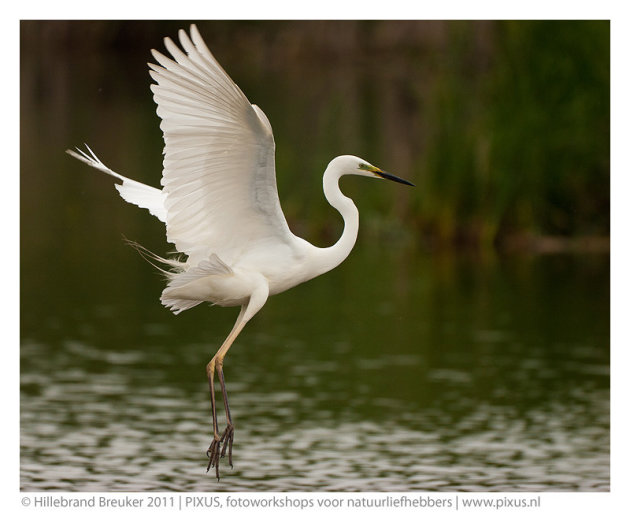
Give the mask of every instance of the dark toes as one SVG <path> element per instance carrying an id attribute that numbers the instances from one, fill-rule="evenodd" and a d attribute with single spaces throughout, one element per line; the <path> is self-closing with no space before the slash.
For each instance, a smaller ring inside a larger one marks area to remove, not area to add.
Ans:
<path id="1" fill-rule="evenodd" d="M 219 461 L 220 445 L 221 441 L 213 440 L 211 444 L 206 453 L 209 459 L 208 465 L 206 471 L 207 472 L 213 467 L 216 469 L 215 473 L 218 481 L 220 477 L 219 470 Z"/>

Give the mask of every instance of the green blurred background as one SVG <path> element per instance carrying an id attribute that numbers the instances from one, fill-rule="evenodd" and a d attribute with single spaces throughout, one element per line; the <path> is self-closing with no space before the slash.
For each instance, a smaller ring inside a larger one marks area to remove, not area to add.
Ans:
<path id="1" fill-rule="evenodd" d="M 319 190 L 319 174 L 336 154 L 356 154 L 417 184 L 413 194 L 399 188 L 361 187 L 360 209 L 374 211 L 364 221 L 364 231 L 436 247 L 463 246 L 553 250 L 570 248 L 607 249 L 609 232 L 610 58 L 608 21 L 297 21 L 199 22 L 209 47 L 254 104 L 261 106 L 271 121 L 276 136 L 278 180 L 283 207 L 290 224 L 326 244 L 339 235 Z M 151 47 L 162 48 L 161 37 L 175 34 L 186 22 L 49 22 L 23 21 L 22 26 L 22 181 L 48 179 L 50 174 L 28 174 L 30 160 L 45 151 L 49 168 L 59 169 L 69 164 L 58 150 L 88 141 L 109 166 L 156 185 L 161 167 L 161 138 L 145 65 Z M 43 133 L 42 145 L 35 151 L 30 141 Z M 38 199 L 30 195 L 21 197 L 25 208 Z M 124 140 L 135 144 L 124 148 Z"/>

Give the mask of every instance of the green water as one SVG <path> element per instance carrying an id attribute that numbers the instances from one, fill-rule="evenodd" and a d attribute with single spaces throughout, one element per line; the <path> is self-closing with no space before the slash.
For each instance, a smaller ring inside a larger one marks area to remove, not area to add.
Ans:
<path id="1" fill-rule="evenodd" d="M 25 55 L 22 68 L 21 185 L 21 486 L 22 490 L 110 491 L 360 490 L 379 491 L 436 490 L 514 491 L 609 490 L 609 254 L 510 255 L 433 250 L 396 215 L 404 202 L 414 202 L 414 189 L 348 177 L 341 188 L 355 199 L 362 213 L 359 240 L 349 259 L 331 273 L 271 299 L 246 328 L 228 354 L 225 369 L 236 432 L 233 469 L 224 466 L 221 483 L 204 471 L 211 430 L 205 366 L 233 325 L 237 311 L 203 305 L 175 317 L 159 304 L 162 278 L 122 241 L 122 235 L 162 254 L 169 250 L 160 221 L 121 201 L 107 176 L 83 167 L 62 153 L 68 147 L 87 140 L 107 164 L 127 175 L 156 185 L 159 181 L 161 140 L 144 70 L 115 58 L 121 51 L 114 46 L 102 59 L 82 59 L 80 50 L 66 48 L 53 68 L 41 55 Z M 320 182 L 325 160 L 293 178 L 292 169 L 311 142 L 283 146 L 277 133 L 280 197 L 295 232 L 321 245 L 332 242 L 342 229 L 337 214 L 323 203 Z M 265 111 L 299 111 L 299 95 L 295 91 L 266 105 L 257 99 Z M 338 142 L 318 145 L 318 154 L 336 155 Z M 103 74 L 107 67 L 118 70 L 116 81 Z"/>
<path id="2" fill-rule="evenodd" d="M 237 341 L 226 360 L 226 373 L 236 427 L 234 470 L 225 469 L 221 485 L 205 473 L 205 452 L 211 436 L 204 366 L 229 329 L 237 311 L 203 306 L 174 318 L 158 304 L 159 280 L 131 249 L 118 251 L 119 239 L 111 237 L 112 257 L 101 261 L 87 253 L 79 271 L 71 260 L 42 269 L 41 275 L 58 274 L 24 290 L 22 321 L 22 486 L 24 490 L 488 490 L 607 490 L 609 474 L 609 358 L 606 292 L 607 264 L 597 258 L 552 257 L 489 262 L 460 258 L 449 261 L 412 252 L 398 254 L 362 243 L 348 261 L 334 272 L 270 300 Z"/>

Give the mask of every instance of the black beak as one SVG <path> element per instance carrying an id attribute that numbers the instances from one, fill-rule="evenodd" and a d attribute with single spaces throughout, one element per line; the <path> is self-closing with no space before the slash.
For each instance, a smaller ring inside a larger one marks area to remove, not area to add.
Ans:
<path id="1" fill-rule="evenodd" d="M 396 182 L 411 186 L 415 186 L 414 184 L 410 182 L 392 174 L 382 171 L 379 170 L 377 173 L 380 177 Z"/>

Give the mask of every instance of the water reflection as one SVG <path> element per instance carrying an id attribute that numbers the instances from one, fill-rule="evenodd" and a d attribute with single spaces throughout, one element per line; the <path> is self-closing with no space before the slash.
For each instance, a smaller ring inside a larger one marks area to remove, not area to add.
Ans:
<path id="1" fill-rule="evenodd" d="M 127 340 L 112 319 L 125 319 L 125 300 L 106 307 L 85 305 L 79 324 L 56 313 L 42 317 L 38 328 L 24 321 L 22 348 L 22 489 L 82 491 L 139 490 L 207 491 L 266 490 L 285 491 L 528 490 L 609 490 L 609 415 L 607 318 L 590 315 L 593 289 L 606 272 L 606 265 L 540 260 L 486 269 L 488 290 L 472 301 L 467 288 L 469 262 L 452 262 L 450 287 L 438 290 L 451 304 L 438 316 L 429 299 L 445 281 L 429 272 L 429 260 L 405 270 L 409 285 L 396 297 L 394 270 L 361 286 L 374 258 L 387 262 L 388 255 L 362 246 L 352 262 L 330 276 L 271 300 L 258 319 L 252 322 L 225 362 L 237 430 L 233 471 L 226 467 L 221 484 L 205 473 L 204 454 L 211 432 L 203 367 L 233 318 L 229 310 L 201 308 L 198 313 L 157 322 L 159 307 L 149 296 L 137 307 L 155 318 L 138 328 L 143 335 Z M 507 302 L 496 287 L 507 280 L 516 289 L 530 288 L 530 294 L 519 294 Z M 469 315 L 456 313 L 464 307 L 489 323 L 471 327 Z M 537 280 L 555 266 L 557 280 Z M 208 340 L 207 325 L 218 322 Z M 551 295 L 556 308 L 541 302 Z M 538 319 L 538 327 L 518 318 Z M 573 280 L 561 279 L 569 267 Z M 561 303 L 573 302 L 564 315 Z M 538 330 L 553 323 L 555 331 Z M 591 321 L 583 324 L 577 319 L 586 315 Z"/>

